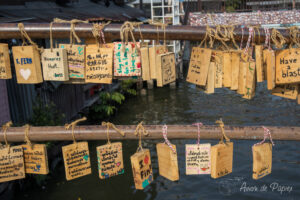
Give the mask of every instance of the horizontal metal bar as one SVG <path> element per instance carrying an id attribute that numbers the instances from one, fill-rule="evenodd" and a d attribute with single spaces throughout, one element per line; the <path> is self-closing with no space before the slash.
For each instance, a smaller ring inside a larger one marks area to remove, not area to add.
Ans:
<path id="1" fill-rule="evenodd" d="M 166 27 L 166 40 L 183 40 L 198 41 L 202 40 L 205 35 L 206 31 L 206 26 L 174 25 L 170 25 Z M 29 36 L 33 39 L 44 38 L 49 38 L 50 30 L 49 23 L 24 23 L 25 29 Z M 0 23 L 0 39 L 22 38 L 17 23 Z M 141 25 L 141 31 L 144 39 L 148 39 L 153 40 L 157 39 L 157 31 L 159 34 L 159 39 L 163 41 L 164 33 L 163 29 L 157 27 L 152 25 Z M 70 34 L 70 24 L 66 24 L 64 23 L 60 24 L 54 23 L 52 30 L 53 34 L 53 38 L 69 38 Z M 110 24 L 103 29 L 104 33 L 107 40 L 113 40 L 120 39 L 120 28 L 123 24 Z M 93 24 L 88 24 L 80 23 L 76 25 L 75 30 L 77 34 L 80 38 L 93 38 L 92 32 Z M 242 30 L 239 26 L 234 30 L 235 34 L 235 41 L 241 41 L 243 37 L 243 42 L 247 41 L 249 34 L 248 28 L 244 28 L 244 34 L 242 34 Z M 265 42 L 265 34 L 264 29 L 260 28 L 260 41 L 258 41 L 259 36 L 255 38 L 257 42 Z M 135 28 L 134 35 L 136 39 L 140 39 L 140 33 L 138 28 Z M 288 31 L 280 29 L 280 32 L 284 37 L 289 38 Z"/>
<path id="2" fill-rule="evenodd" d="M 72 134 L 71 130 L 67 130 L 62 126 L 48 126 L 44 127 L 30 127 L 29 137 L 31 141 L 63 141 L 72 140 Z M 253 140 L 258 140 L 263 139 L 264 132 L 261 126 L 225 126 L 225 133 L 230 139 Z M 106 131 L 106 127 L 93 125 L 94 126 L 76 126 L 74 133 L 77 140 L 107 140 Z M 168 139 L 197 139 L 197 127 L 190 125 L 168 125 Z M 269 126 L 273 140 L 300 140 L 300 127 L 285 127 Z M 119 125 L 116 127 L 125 132 L 125 137 L 123 137 L 113 129 L 109 130 L 111 140 L 121 140 L 126 139 L 130 140 L 139 138 L 134 134 L 136 127 L 135 125 Z M 201 126 L 201 139 L 220 139 L 221 135 L 221 129 L 217 126 Z M 24 136 L 25 127 L 12 127 L 7 129 L 7 140 L 10 142 L 20 142 L 24 141 Z M 149 134 L 148 136 L 143 136 L 143 139 L 159 139 L 163 140 L 162 131 L 162 125 L 144 125 Z M 3 133 L 1 130 L 0 135 L 0 141 L 4 141 Z"/>

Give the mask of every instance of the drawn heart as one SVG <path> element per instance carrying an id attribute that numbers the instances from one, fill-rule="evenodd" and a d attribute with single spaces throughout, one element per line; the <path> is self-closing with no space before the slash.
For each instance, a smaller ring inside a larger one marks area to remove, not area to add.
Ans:
<path id="1" fill-rule="evenodd" d="M 117 163 L 116 164 L 118 168 L 121 164 L 121 162 L 119 162 Z"/>
<path id="2" fill-rule="evenodd" d="M 25 69 L 20 69 L 20 73 L 22 77 L 26 80 L 28 80 L 28 78 L 29 78 L 31 74 L 31 70 L 29 69 L 23 70 Z"/>

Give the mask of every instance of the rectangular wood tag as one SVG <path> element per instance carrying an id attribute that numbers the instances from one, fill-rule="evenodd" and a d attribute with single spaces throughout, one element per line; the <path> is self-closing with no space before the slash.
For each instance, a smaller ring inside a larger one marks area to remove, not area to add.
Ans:
<path id="1" fill-rule="evenodd" d="M 9 52 L 8 44 L 2 43 L 0 43 L 0 79 L 11 79 L 12 77 L 11 68 Z"/>
<path id="2" fill-rule="evenodd" d="M 231 55 L 231 85 L 230 89 L 233 90 L 237 90 L 238 88 L 239 71 L 240 59 L 240 53 L 234 52 L 232 52 Z"/>
<path id="3" fill-rule="evenodd" d="M 247 94 L 246 93 L 246 81 L 247 69 L 249 65 L 249 62 L 245 62 L 241 61 L 240 63 L 239 76 L 239 80 L 238 84 L 239 82 L 237 93 L 243 95 Z"/>
<path id="4" fill-rule="evenodd" d="M 31 147 L 29 145 L 25 144 L 23 146 L 22 144 L 24 157 L 25 168 L 25 172 L 29 174 L 47 174 L 49 173 L 48 162 L 47 152 L 46 145 L 44 144 L 35 144 L 32 146 L 32 150 Z"/>
<path id="5" fill-rule="evenodd" d="M 209 66 L 207 81 L 206 88 L 205 87 L 205 92 L 206 94 L 210 94 L 214 93 L 215 83 L 215 70 L 216 72 L 215 67 L 216 67 L 215 62 L 211 62 Z"/>
<path id="6" fill-rule="evenodd" d="M 67 50 L 67 54 L 68 60 L 67 59 L 69 71 L 69 77 L 73 79 L 85 79 L 85 45 L 78 45 L 72 44 L 74 45 L 68 44 L 61 44 L 60 43 L 59 48 L 65 49 Z"/>
<path id="7" fill-rule="evenodd" d="M 6 148 L 0 149 L 0 183 L 14 180 L 21 179 L 25 178 L 25 172 L 23 154 L 23 150 L 21 144 L 20 146 L 16 146 L 10 147 L 10 151 Z"/>
<path id="8" fill-rule="evenodd" d="M 228 87 L 230 88 L 231 86 L 232 72 L 231 53 L 229 52 L 224 52 L 223 55 L 223 85 L 224 87 Z"/>
<path id="9" fill-rule="evenodd" d="M 272 91 L 272 95 L 274 95 L 290 99 L 295 99 L 293 100 L 297 99 L 298 93 L 298 88 L 299 88 L 297 84 L 288 84 L 286 85 L 277 85 Z"/>
<path id="10" fill-rule="evenodd" d="M 97 147 L 97 157 L 98 163 L 99 175 L 100 179 L 110 178 L 110 177 L 122 174 L 124 174 L 123 154 L 122 151 L 122 143 L 120 142 L 115 142 L 117 143 L 113 143 L 100 146 Z"/>
<path id="11" fill-rule="evenodd" d="M 141 47 L 140 50 L 141 54 L 141 58 L 142 72 L 142 79 L 145 80 L 151 80 L 150 73 L 150 67 L 149 52 L 149 48 L 147 47 Z"/>
<path id="12" fill-rule="evenodd" d="M 263 58 L 263 45 L 255 45 L 255 51 L 256 67 L 256 74 L 257 82 L 263 82 L 264 80 L 264 75 Z"/>
<path id="13" fill-rule="evenodd" d="M 226 175 L 232 172 L 233 156 L 233 142 L 227 142 L 229 143 L 219 144 L 215 145 L 211 147 L 211 177 L 214 178 L 218 178 Z"/>
<path id="14" fill-rule="evenodd" d="M 208 73 L 209 67 L 211 60 L 212 50 L 210 49 L 203 48 L 197 47 L 193 47 L 191 55 L 189 67 L 186 81 L 201 86 L 206 86 Z"/>
<path id="15" fill-rule="evenodd" d="M 57 48 L 53 48 L 52 50 L 50 49 L 44 49 L 44 50 L 41 57 L 43 69 L 43 74 L 44 80 L 51 81 L 65 81 L 69 80 L 68 64 L 67 59 L 67 52 L 65 49 Z"/>
<path id="16" fill-rule="evenodd" d="M 17 82 L 20 84 L 34 84 L 43 82 L 42 72 L 40 59 L 40 55 L 37 49 L 33 46 L 13 46 L 12 48 L 14 60 L 16 74 L 17 78 Z"/>
<path id="17" fill-rule="evenodd" d="M 144 150 L 136 153 L 130 157 L 131 161 L 132 168 L 135 186 L 136 189 L 142 190 L 150 184 L 153 180 L 153 174 L 152 169 L 151 158 L 149 149 L 142 149 Z"/>
<path id="18" fill-rule="evenodd" d="M 162 45 L 158 46 L 153 46 L 149 48 L 149 57 L 150 71 L 150 75 L 151 79 L 156 79 L 157 77 L 156 71 L 157 67 L 156 66 L 159 59 L 158 56 L 161 54 L 167 53 L 167 51 L 164 46 L 160 46 Z"/>
<path id="19" fill-rule="evenodd" d="M 255 77 L 255 62 L 248 62 L 248 65 L 246 71 L 246 81 L 245 88 L 246 90 L 244 95 L 243 98 L 250 99 L 254 97 L 255 95 L 255 90 L 256 84 Z"/>
<path id="20" fill-rule="evenodd" d="M 114 42 L 114 76 L 141 76 L 141 65 L 140 56 L 138 50 L 133 42 L 128 42 L 128 44 L 127 45 L 122 43 L 123 42 Z M 139 42 L 136 43 L 138 47 L 140 46 Z"/>
<path id="21" fill-rule="evenodd" d="M 259 179 L 271 173 L 272 165 L 272 144 L 268 143 L 262 143 L 264 144 L 255 145 L 252 147 L 253 157 L 253 179 Z"/>
<path id="22" fill-rule="evenodd" d="M 174 153 L 168 145 L 164 143 L 158 143 L 156 146 L 157 150 L 158 162 L 159 170 L 159 174 L 164 177 L 172 181 L 176 181 L 179 180 L 179 173 L 177 157 L 177 151 Z M 173 145 L 172 143 L 172 147 L 176 150 L 176 145 Z"/>
<path id="23" fill-rule="evenodd" d="M 211 144 L 207 143 L 209 144 L 187 144 L 186 147 L 186 173 L 187 175 L 204 174 L 210 174 L 211 172 Z"/>
<path id="24" fill-rule="evenodd" d="M 214 55 L 215 61 L 215 88 L 222 88 L 223 86 L 222 79 L 223 81 L 223 52 L 221 51 L 213 51 L 212 55 Z"/>
<path id="25" fill-rule="evenodd" d="M 86 69 L 85 76 L 86 74 L 85 82 L 90 83 L 96 83 L 111 84 L 113 76 L 112 77 L 113 67 L 113 49 L 111 48 L 100 48 L 99 49 L 97 45 L 87 45 L 86 48 Z"/>
<path id="26" fill-rule="evenodd" d="M 274 89 L 275 85 L 275 52 L 272 50 L 264 50 L 265 56 L 266 68 L 266 72 L 267 86 L 268 90 L 270 90 Z"/>
<path id="27" fill-rule="evenodd" d="M 74 179 L 90 174 L 91 174 L 91 168 L 89 151 L 87 142 L 79 142 L 65 146 L 62 147 L 62 150 L 65 168 L 66 178 L 68 181 Z"/>
<path id="28" fill-rule="evenodd" d="M 158 55 L 158 61 L 156 65 L 157 69 L 156 68 L 157 80 L 157 86 L 160 87 L 161 87 L 172 82 L 175 82 L 176 80 L 176 75 L 175 58 L 175 54 L 173 53 L 169 53 L 165 54 L 162 54 Z"/>
<path id="29" fill-rule="evenodd" d="M 292 48 L 291 49 L 287 49 L 278 51 L 276 53 L 276 84 L 286 84 L 299 83 L 300 81 L 300 49 Z"/>

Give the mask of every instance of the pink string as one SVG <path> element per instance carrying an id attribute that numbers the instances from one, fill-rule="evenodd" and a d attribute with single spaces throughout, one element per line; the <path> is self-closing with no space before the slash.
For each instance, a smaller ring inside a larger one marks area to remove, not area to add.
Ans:
<path id="1" fill-rule="evenodd" d="M 244 34 L 244 26 L 242 26 L 242 36 L 240 45 L 240 49 L 242 49 L 243 40 Z"/>
<path id="2" fill-rule="evenodd" d="M 100 33 L 103 43 L 106 44 L 105 39 L 104 33 L 102 29 L 101 29 Z"/>
<path id="3" fill-rule="evenodd" d="M 269 28 L 267 28 L 265 27 L 264 29 L 266 37 L 265 40 L 265 47 L 268 47 L 269 50 L 271 50 L 270 43 L 270 35 Z"/>
<path id="4" fill-rule="evenodd" d="M 167 125 L 164 125 L 162 129 L 163 133 L 163 136 L 165 140 L 165 142 L 171 149 L 175 154 L 176 152 L 176 151 L 173 147 L 170 142 L 167 138 Z"/>
<path id="5" fill-rule="evenodd" d="M 193 125 L 197 126 L 198 130 L 198 136 L 197 143 L 199 146 L 200 142 L 200 127 L 204 125 L 200 122 L 198 123 L 194 123 Z"/>
<path id="6" fill-rule="evenodd" d="M 264 129 L 264 139 L 260 142 L 253 145 L 256 145 L 263 144 L 268 136 L 269 136 L 271 142 L 273 146 L 275 145 L 272 139 L 271 134 L 269 129 L 264 126 L 261 127 Z"/>
<path id="7" fill-rule="evenodd" d="M 247 54 L 248 52 L 248 50 L 250 46 L 251 39 L 253 35 L 253 29 L 254 31 L 253 27 L 249 27 L 249 35 L 245 50 L 244 49 L 244 54 Z"/>

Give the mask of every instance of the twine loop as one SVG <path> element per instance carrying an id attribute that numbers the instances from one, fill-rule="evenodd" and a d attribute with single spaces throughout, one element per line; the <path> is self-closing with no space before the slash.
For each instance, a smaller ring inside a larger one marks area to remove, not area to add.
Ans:
<path id="1" fill-rule="evenodd" d="M 31 125 L 27 124 L 23 127 L 25 127 L 25 141 L 28 146 L 32 149 L 33 145 L 30 140 L 29 137 L 30 126 Z"/>
<path id="2" fill-rule="evenodd" d="M 125 49 L 125 43 L 127 46 L 128 42 L 129 35 L 130 33 L 133 42 L 135 46 L 135 51 L 139 52 L 139 47 L 137 45 L 133 32 L 136 26 L 138 26 L 144 22 L 131 22 L 127 21 L 121 26 L 120 31 L 120 37 L 123 44 L 122 50 L 124 53 Z"/>
<path id="3" fill-rule="evenodd" d="M 203 123 L 199 122 L 197 123 L 192 124 L 196 126 L 197 126 L 197 136 L 198 134 L 197 143 L 199 147 L 200 141 L 200 127 L 203 126 Z"/>
<path id="4" fill-rule="evenodd" d="M 176 150 L 175 150 L 170 142 L 167 137 L 167 129 L 168 129 L 167 125 L 164 125 L 162 129 L 163 133 L 163 135 L 165 142 L 170 148 L 173 152 L 174 153 L 176 153 Z"/>
<path id="5" fill-rule="evenodd" d="M 159 33 L 158 29 L 160 26 L 162 30 L 163 28 L 164 39 L 163 37 L 165 51 L 167 50 L 166 41 L 166 28 L 168 25 L 167 23 L 155 22 L 152 20 L 148 20 L 148 23 L 151 25 L 153 25 L 157 27 L 157 43 L 159 43 Z"/>
<path id="6" fill-rule="evenodd" d="M 29 36 L 25 30 L 24 24 L 22 23 L 18 23 L 18 27 L 20 31 L 22 40 L 22 46 L 28 45 L 28 42 L 27 44 L 26 40 L 37 50 L 41 52 L 43 51 L 43 48 L 39 48 L 37 44 L 31 40 L 30 36 Z"/>
<path id="7" fill-rule="evenodd" d="M 96 41 L 98 48 L 100 48 L 101 39 L 102 39 L 102 43 L 105 44 L 106 42 L 105 43 L 105 38 L 103 30 L 105 27 L 106 26 L 111 23 L 110 22 L 110 21 L 104 24 L 99 23 L 98 25 L 98 23 L 94 23 L 93 26 L 92 33 Z"/>
<path id="8" fill-rule="evenodd" d="M 220 127 L 222 132 L 222 136 L 220 142 L 218 143 L 222 144 L 225 142 L 223 141 L 225 137 L 226 143 L 230 142 L 230 139 L 226 136 L 224 128 L 224 124 L 221 118 L 220 120 L 219 120 L 217 120 L 216 123 L 219 124 L 219 128 Z"/>
<path id="9" fill-rule="evenodd" d="M 207 47 L 207 44 L 206 43 L 208 38 L 209 38 L 209 42 L 210 48 L 213 48 L 214 40 L 214 32 L 212 28 L 210 28 L 207 24 L 206 29 L 206 33 L 204 37 L 199 46 L 200 48 L 204 42 L 205 48 Z"/>
<path id="10" fill-rule="evenodd" d="M 299 35 L 300 33 L 298 27 L 294 26 L 293 26 L 289 28 L 289 32 L 290 36 L 289 37 L 291 42 L 290 43 L 289 49 L 290 48 L 292 48 L 294 44 L 297 45 L 298 49 L 300 46 L 300 42 Z"/>
<path id="11" fill-rule="evenodd" d="M 137 152 L 142 151 L 143 151 L 142 144 L 142 134 L 146 136 L 149 135 L 148 131 L 146 131 L 143 125 L 142 126 L 143 122 L 144 121 L 140 122 L 137 126 L 134 134 L 137 135 L 139 135 L 139 146 L 137 150 Z"/>
<path id="12" fill-rule="evenodd" d="M 116 127 L 113 123 L 107 122 L 102 122 L 102 124 L 100 125 L 105 126 L 107 127 L 106 131 L 107 135 L 107 140 L 108 140 L 107 144 L 111 144 L 109 134 L 109 129 L 112 128 L 117 132 L 120 133 L 124 138 L 125 134 L 125 133 Z"/>
<path id="13" fill-rule="evenodd" d="M 271 38 L 276 47 L 276 48 L 281 49 L 279 48 L 283 48 L 283 46 L 286 42 L 286 40 L 278 30 L 273 28 L 272 31 L 272 33 Z"/>
<path id="14" fill-rule="evenodd" d="M 10 121 L 6 123 L 2 126 L 3 134 L 4 139 L 6 148 L 8 148 L 8 152 L 10 152 L 10 146 L 7 140 L 7 130 L 10 126 L 11 128 L 12 122 L 13 121 Z"/>
<path id="15" fill-rule="evenodd" d="M 74 145 L 76 142 L 76 140 L 74 132 L 75 126 L 80 122 L 87 120 L 87 119 L 88 118 L 84 117 L 80 119 L 78 119 L 74 121 L 69 124 L 65 124 L 65 129 L 67 130 L 71 129 L 69 128 L 72 127 L 72 135 Z"/>
<path id="16" fill-rule="evenodd" d="M 271 133 L 269 129 L 264 126 L 261 127 L 264 129 L 264 137 L 262 141 L 255 144 L 253 145 L 259 145 L 264 143 L 267 138 L 268 137 L 269 137 L 273 147 L 275 145 L 272 139 Z"/>

